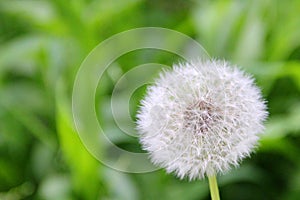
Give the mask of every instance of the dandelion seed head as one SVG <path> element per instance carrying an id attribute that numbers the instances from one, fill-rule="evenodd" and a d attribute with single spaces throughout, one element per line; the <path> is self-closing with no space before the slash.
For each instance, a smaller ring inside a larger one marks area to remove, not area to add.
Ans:
<path id="1" fill-rule="evenodd" d="M 225 173 L 234 166 L 238 166 L 241 160 L 250 155 L 257 145 L 260 133 L 264 131 L 263 123 L 267 116 L 266 105 L 259 89 L 254 83 L 254 79 L 235 66 L 231 66 L 228 62 L 219 60 L 200 60 L 193 62 L 174 65 L 172 69 L 162 72 L 157 80 L 147 90 L 147 94 L 141 102 L 141 106 L 137 116 L 137 127 L 143 149 L 148 150 L 151 161 L 155 164 L 166 169 L 168 173 L 174 172 L 179 178 L 199 179 L 218 173 Z"/>

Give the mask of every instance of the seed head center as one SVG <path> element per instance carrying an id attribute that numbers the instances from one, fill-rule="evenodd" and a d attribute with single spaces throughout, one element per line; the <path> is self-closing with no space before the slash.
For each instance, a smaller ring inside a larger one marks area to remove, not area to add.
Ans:
<path id="1" fill-rule="evenodd" d="M 199 135 L 205 134 L 211 126 L 214 121 L 216 120 L 214 114 L 214 106 L 209 103 L 205 101 L 201 100 L 198 101 L 192 104 L 187 107 L 186 108 L 183 115 L 184 122 L 183 123 L 185 129 L 187 129 L 191 130 L 194 134 Z"/>

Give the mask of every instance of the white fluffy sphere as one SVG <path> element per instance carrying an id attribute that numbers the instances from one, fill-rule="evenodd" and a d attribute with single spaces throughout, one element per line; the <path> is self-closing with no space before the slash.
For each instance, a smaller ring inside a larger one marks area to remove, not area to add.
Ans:
<path id="1" fill-rule="evenodd" d="M 149 152 L 150 158 L 153 163 L 166 169 L 168 173 L 173 172 L 180 178 L 188 177 L 190 180 L 225 172 L 233 166 L 238 166 L 240 161 L 251 153 L 258 143 L 258 135 L 263 132 L 264 128 L 263 123 L 267 116 L 266 105 L 262 98 L 260 90 L 255 86 L 253 78 L 225 61 L 213 60 L 201 60 L 196 62 L 174 65 L 172 70 L 162 72 L 154 84 L 148 87 L 147 93 L 145 97 L 141 102 L 141 106 L 137 116 L 137 128 L 140 135 L 140 141 L 143 148 Z"/>

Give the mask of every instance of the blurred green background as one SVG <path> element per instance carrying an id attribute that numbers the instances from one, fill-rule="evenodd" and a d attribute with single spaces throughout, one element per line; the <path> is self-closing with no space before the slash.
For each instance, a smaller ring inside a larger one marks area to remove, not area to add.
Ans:
<path id="1" fill-rule="evenodd" d="M 251 158 L 244 160 L 239 168 L 219 177 L 220 192 L 222 199 L 281 199 L 295 200 L 300 199 L 300 38 L 300 1 L 296 0 L 213 1 L 147 0 L 47 0 L 0 0 L 0 200 L 32 199 L 59 200 L 79 199 L 90 200 L 98 199 L 117 200 L 161 200 L 185 200 L 210 199 L 207 180 L 189 182 L 185 180 L 181 181 L 161 170 L 144 174 L 131 174 L 118 172 L 101 164 L 88 153 L 80 141 L 73 124 L 71 109 L 71 98 L 73 82 L 77 71 L 82 61 L 97 44 L 114 34 L 137 27 L 152 26 L 168 28 L 179 31 L 197 40 L 208 52 L 212 57 L 224 58 L 242 66 L 247 71 L 254 75 L 268 102 L 270 115 L 267 125 L 266 134 L 262 137 L 260 146 Z M 114 84 L 122 74 L 139 64 L 154 62 L 170 65 L 178 58 L 172 54 L 156 50 L 141 50 L 126 54 L 116 61 L 113 69 L 115 73 L 106 72 L 97 95 L 97 105 L 108 105 Z M 136 138 L 123 137 L 113 120 L 104 114 L 98 117 L 112 133 L 118 133 L 114 140 L 115 144 L 127 150 L 141 151 Z M 145 89 L 143 86 L 135 94 L 131 101 L 130 107 L 133 117 Z"/>

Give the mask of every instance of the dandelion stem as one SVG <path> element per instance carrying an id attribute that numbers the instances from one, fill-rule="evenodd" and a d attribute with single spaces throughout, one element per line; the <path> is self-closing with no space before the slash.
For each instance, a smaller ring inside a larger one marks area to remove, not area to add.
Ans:
<path id="1" fill-rule="evenodd" d="M 211 199 L 214 200 L 220 200 L 218 187 L 217 180 L 215 175 L 211 175 L 213 176 L 208 176 L 209 184 L 210 191 L 211 195 Z"/>

